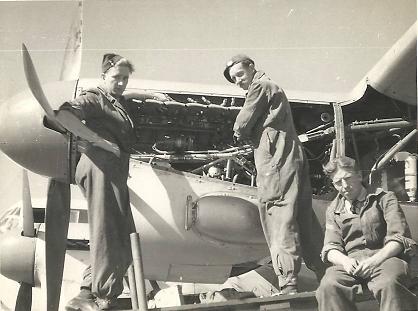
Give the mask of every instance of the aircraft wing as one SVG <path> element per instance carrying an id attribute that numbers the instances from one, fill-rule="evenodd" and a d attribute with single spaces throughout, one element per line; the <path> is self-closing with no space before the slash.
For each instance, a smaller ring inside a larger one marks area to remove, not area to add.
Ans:
<path id="1" fill-rule="evenodd" d="M 406 103 L 412 105 L 417 105 L 417 26 L 415 22 L 407 31 L 365 76 L 353 90 L 351 98 L 360 99 L 366 91 L 367 87 L 371 87 L 380 93 L 389 97 Z"/>

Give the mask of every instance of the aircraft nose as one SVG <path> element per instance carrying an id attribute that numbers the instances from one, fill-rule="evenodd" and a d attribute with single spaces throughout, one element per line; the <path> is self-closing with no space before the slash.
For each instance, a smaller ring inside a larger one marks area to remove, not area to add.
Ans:
<path id="1" fill-rule="evenodd" d="M 20 164 L 27 162 L 29 157 L 33 156 L 33 153 L 28 148 L 35 135 L 34 130 L 34 125 L 31 121 L 36 120 L 41 123 L 41 115 L 39 109 L 36 112 L 36 106 L 30 103 L 27 99 L 30 99 L 29 94 L 24 92 L 9 99 L 0 106 L 0 149 L 11 158 Z"/>
<path id="2" fill-rule="evenodd" d="M 30 284 L 34 284 L 34 273 L 35 251 L 35 239 L 33 238 L 21 236 L 10 236 L 10 235 L 1 239 L 0 246 L 0 273 L 4 276 L 18 282 L 24 282 Z"/>
<path id="3" fill-rule="evenodd" d="M 28 90 L 18 94 L 2 103 L 0 107 L 0 150 L 17 163 L 27 169 L 41 175 L 55 177 L 61 177 L 67 175 L 68 163 L 68 137 L 56 131 L 45 126 L 44 112 L 30 92 Z"/>

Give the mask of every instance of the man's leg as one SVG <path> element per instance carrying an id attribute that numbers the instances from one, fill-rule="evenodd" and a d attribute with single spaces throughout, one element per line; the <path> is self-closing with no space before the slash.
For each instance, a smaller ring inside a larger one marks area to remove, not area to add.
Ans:
<path id="1" fill-rule="evenodd" d="M 288 139 L 285 132 L 276 132 L 264 132 L 258 148 L 254 152 L 254 157 L 257 170 L 257 183 L 260 202 L 259 209 L 264 232 L 270 250 L 273 266 L 278 277 L 282 292 L 287 293 L 289 289 L 295 292 L 297 287 L 297 275 L 301 267 L 301 251 L 299 226 L 297 219 L 301 203 L 299 199 L 300 189 L 308 182 L 309 174 L 304 175 L 304 169 L 306 165 L 303 161 L 303 150 L 293 139 Z"/>
<path id="2" fill-rule="evenodd" d="M 355 290 L 354 285 L 358 284 L 358 281 L 352 276 L 346 273 L 342 266 L 331 266 L 326 271 L 316 292 L 316 296 L 318 303 L 318 311 L 356 311 L 357 309 L 354 302 L 355 294 Z"/>
<path id="3" fill-rule="evenodd" d="M 301 264 L 300 248 L 299 239 L 298 226 L 295 220 L 294 210 L 294 206 L 283 200 L 282 201 L 268 202 L 259 206 L 261 220 L 268 245 L 270 250 L 272 262 L 275 272 L 278 277 L 279 285 L 280 289 L 287 293 L 287 291 L 296 292 L 297 286 L 297 275 L 300 270 Z"/>
<path id="4" fill-rule="evenodd" d="M 95 301 L 96 297 L 92 294 L 91 289 L 91 267 L 92 266 L 88 265 L 83 273 L 83 280 L 80 287 L 80 292 L 73 298 L 67 302 L 65 309 L 67 311 L 76 311 L 83 310 L 90 311 L 99 310 L 97 305 Z"/>
<path id="5" fill-rule="evenodd" d="M 267 264 L 259 267 L 251 271 L 245 273 L 238 276 L 228 278 L 226 282 L 220 286 L 220 289 L 229 288 L 233 288 L 239 292 L 253 292 L 255 296 L 259 297 L 263 297 L 270 296 L 279 292 L 278 280 L 274 270 L 271 264 Z"/>
<path id="6" fill-rule="evenodd" d="M 90 158 L 83 154 L 78 165 L 76 176 L 77 182 L 84 192 L 88 201 L 89 211 L 91 271 L 91 288 L 94 295 L 102 299 L 116 299 L 123 289 L 123 277 L 131 261 L 129 234 L 134 228 L 129 202 L 129 196 L 126 182 L 128 171 L 128 158 L 119 159 L 106 152 L 96 150 Z"/>
<path id="7" fill-rule="evenodd" d="M 397 257 L 393 257 L 386 260 L 373 274 L 371 279 L 368 284 L 369 289 L 373 292 L 373 294 L 380 304 L 380 311 L 386 311 L 396 310 L 403 311 L 418 310 L 416 297 L 407 287 L 409 281 L 408 270 L 408 264 L 403 260 Z"/>

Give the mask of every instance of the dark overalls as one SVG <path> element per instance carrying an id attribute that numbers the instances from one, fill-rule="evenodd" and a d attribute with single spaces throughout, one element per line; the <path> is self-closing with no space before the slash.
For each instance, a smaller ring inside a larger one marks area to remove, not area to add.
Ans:
<path id="1" fill-rule="evenodd" d="M 394 193 L 380 190 L 368 194 L 365 203 L 357 214 L 347 212 L 344 207 L 344 199 L 341 195 L 336 198 L 327 210 L 326 229 L 324 245 L 322 253 L 323 260 L 327 261 L 327 254 L 330 250 L 335 249 L 347 255 L 360 261 L 375 254 L 389 241 L 396 241 L 402 244 L 404 249 L 403 253 L 396 257 L 389 258 L 375 270 L 369 279 L 355 277 L 347 273 L 341 265 L 329 267 L 316 293 L 319 311 L 350 311 L 357 310 L 355 303 L 355 285 L 359 284 L 367 286 L 379 302 L 381 311 L 394 311 L 417 310 L 416 299 L 415 295 L 407 289 L 407 285 L 409 280 L 408 269 L 409 256 L 415 247 L 415 242 L 411 239 L 410 230 Z"/>
<path id="2" fill-rule="evenodd" d="M 86 122 L 86 126 L 102 137 L 118 145 L 121 150 L 120 158 L 109 152 L 96 147 L 92 147 L 82 154 L 76 169 L 75 180 L 86 198 L 88 203 L 88 209 L 90 240 L 90 265 L 86 270 L 83 277 L 82 287 L 90 288 L 95 297 L 112 299 L 120 295 L 123 289 L 123 278 L 132 259 L 131 252 L 129 234 L 135 231 L 135 228 L 131 211 L 127 183 L 129 164 L 129 151 L 135 139 L 132 122 L 128 114 L 128 108 L 123 98 L 117 99 L 97 88 L 85 92 L 72 101 L 61 106 L 60 110 L 69 110 Z"/>
<path id="3" fill-rule="evenodd" d="M 278 277 L 280 287 L 297 284 L 297 276 L 301 266 L 301 254 L 308 268 L 316 271 L 319 276 L 325 267 L 319 258 L 323 240 L 323 233 L 312 209 L 312 195 L 309 174 L 309 168 L 300 142 L 294 127 L 291 110 L 285 93 L 262 72 L 257 71 L 249 88 L 244 105 L 238 115 L 234 127 L 235 135 L 243 139 L 249 139 L 255 146 L 254 155 L 257 172 L 257 185 L 258 189 L 260 218 L 271 255 L 273 266 Z"/>

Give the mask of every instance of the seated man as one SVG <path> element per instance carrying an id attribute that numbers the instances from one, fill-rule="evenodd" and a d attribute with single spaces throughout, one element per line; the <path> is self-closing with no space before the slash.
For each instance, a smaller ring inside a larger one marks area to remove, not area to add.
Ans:
<path id="1" fill-rule="evenodd" d="M 416 297 L 407 287 L 408 283 L 408 261 L 416 247 L 416 243 L 411 239 L 410 231 L 403 212 L 394 193 L 378 189 L 374 191 L 363 186 L 360 172 L 356 169 L 354 160 L 347 157 L 339 157 L 331 160 L 324 168 L 325 173 L 329 175 L 335 187 L 339 193 L 327 210 L 324 246 L 321 254 L 324 262 L 334 264 L 326 272 L 316 293 L 319 311 L 348 311 L 357 310 L 355 303 L 355 285 L 366 285 L 380 304 L 380 310 L 392 311 L 411 310 L 417 310 Z"/>

